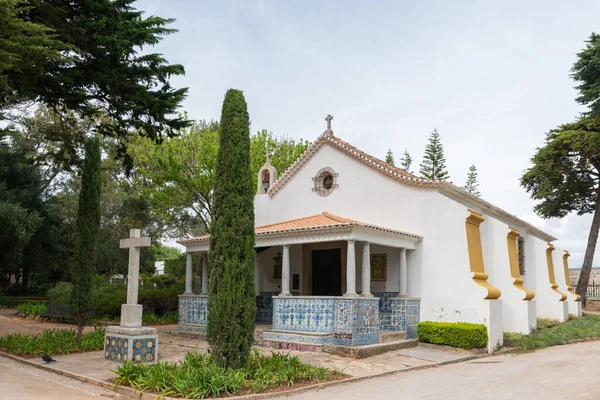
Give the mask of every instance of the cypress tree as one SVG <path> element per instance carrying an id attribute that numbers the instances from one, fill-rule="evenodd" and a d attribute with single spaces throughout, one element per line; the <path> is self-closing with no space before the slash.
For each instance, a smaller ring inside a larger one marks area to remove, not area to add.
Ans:
<path id="1" fill-rule="evenodd" d="M 387 153 L 386 155 L 385 162 L 393 166 L 395 166 L 394 158 L 393 153 L 390 148 Z"/>
<path id="2" fill-rule="evenodd" d="M 412 164 L 413 160 L 409 153 L 408 153 L 407 149 L 404 150 L 403 156 L 400 160 L 401 164 L 401 168 L 409 172 L 410 168 Z"/>
<path id="3" fill-rule="evenodd" d="M 217 156 L 214 191 L 213 216 L 211 223 L 211 239 L 209 255 L 211 270 L 209 289 L 207 338 L 212 349 L 212 354 L 218 364 L 234 368 L 244 367 L 247 363 L 254 337 L 256 307 L 255 300 L 254 277 L 255 256 L 254 243 L 254 194 L 253 179 L 250 166 L 250 142 L 249 119 L 246 102 L 241 91 L 230 89 L 226 94 L 222 109 L 220 128 L 220 145 Z"/>
<path id="4" fill-rule="evenodd" d="M 91 296 L 93 275 L 94 277 L 101 213 L 100 205 L 101 197 L 101 155 L 99 139 L 95 137 L 87 140 L 85 144 L 85 157 L 82 172 L 81 191 L 80 189 L 76 228 L 75 249 L 72 273 L 73 290 L 72 295 L 72 308 L 78 324 L 78 330 L 77 341 L 81 340 L 83 328 L 90 318 L 93 307 L 93 300 Z"/>
<path id="5" fill-rule="evenodd" d="M 442 143 L 438 131 L 434 127 L 434 129 L 430 136 L 429 141 L 426 147 L 423 161 L 420 165 L 420 173 L 422 178 L 434 181 L 443 181 L 449 179 L 449 175 L 446 169 L 445 160 Z"/>
<path id="6" fill-rule="evenodd" d="M 469 171 L 465 185 L 463 189 L 472 194 L 479 197 L 481 195 L 479 191 L 479 184 L 477 178 L 478 173 L 475 165 L 471 165 L 469 169 Z"/>

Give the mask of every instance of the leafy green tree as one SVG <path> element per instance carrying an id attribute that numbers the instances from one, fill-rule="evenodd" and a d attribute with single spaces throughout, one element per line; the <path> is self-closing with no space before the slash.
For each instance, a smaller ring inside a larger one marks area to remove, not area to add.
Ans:
<path id="1" fill-rule="evenodd" d="M 426 146 L 425 153 L 423 161 L 420 165 L 420 173 L 422 178 L 434 181 L 444 181 L 449 179 L 449 175 L 446 169 L 445 158 L 439 132 L 434 128 L 429 138 L 429 142 Z"/>
<path id="2" fill-rule="evenodd" d="M 401 163 L 401 168 L 407 171 L 408 172 L 412 173 L 410 170 L 413 160 L 409 153 L 408 152 L 406 148 L 400 161 Z"/>
<path id="3" fill-rule="evenodd" d="M 463 189 L 472 194 L 476 196 L 481 196 L 479 189 L 479 185 L 477 177 L 478 173 L 475 165 L 471 165 L 469 168 L 469 171 L 467 175 L 467 179 L 465 185 Z"/>
<path id="4" fill-rule="evenodd" d="M 167 139 L 159 146 L 141 137 L 134 137 L 128 145 L 129 152 L 136 165 L 134 173 L 135 185 L 141 189 L 141 195 L 149 200 L 153 212 L 161 217 L 166 235 L 170 237 L 183 237 L 191 235 L 200 235 L 209 232 L 213 209 L 213 193 L 217 155 L 219 148 L 219 123 L 201 121 L 182 131 L 178 137 Z M 258 171 L 265 163 L 267 150 L 272 154 L 271 163 L 282 174 L 306 149 L 311 144 L 301 139 L 297 141 L 286 137 L 278 137 L 263 129 L 250 138 L 251 171 L 255 188 Z"/>
<path id="5" fill-rule="evenodd" d="M 23 96 L 27 94 L 22 85 L 26 83 L 27 87 L 34 85 L 33 80 L 28 82 L 18 78 L 19 76 L 38 77 L 44 74 L 45 65 L 59 61 L 61 57 L 57 47 L 58 42 L 53 39 L 51 30 L 47 26 L 20 18 L 28 9 L 28 4 L 22 0 L 0 0 L 0 121 L 2 117 L 2 113 L 4 106 L 23 100 Z"/>
<path id="6" fill-rule="evenodd" d="M 538 149 L 531 160 L 533 165 L 521 178 L 521 183 L 534 199 L 540 201 L 534 209 L 542 218 L 563 217 L 572 212 L 582 215 L 593 212 L 593 218 L 581 272 L 577 287 L 577 293 L 585 299 L 600 227 L 600 117 L 581 117 L 578 121 L 560 126 L 547 133 L 544 145 Z"/>
<path id="7" fill-rule="evenodd" d="M 93 305 L 91 294 L 93 277 L 95 273 L 95 267 L 97 255 L 97 248 L 101 217 L 101 155 L 99 138 L 95 137 L 85 142 L 85 157 L 82 172 L 82 177 L 78 208 L 76 237 L 72 276 L 73 288 L 72 300 L 73 312 L 76 317 L 78 328 L 77 341 L 81 340 L 83 328 L 90 318 Z"/>
<path id="8" fill-rule="evenodd" d="M 215 174 L 214 202 L 209 257 L 211 268 L 211 276 L 209 287 L 207 338 L 212 348 L 212 354 L 220 365 L 235 368 L 245 367 L 254 341 L 255 317 L 256 311 L 254 281 L 255 252 L 254 247 L 254 190 L 250 166 L 250 150 L 249 117 L 246 103 L 242 91 L 230 89 L 226 94 L 222 109 L 220 141 Z"/>
<path id="9" fill-rule="evenodd" d="M 600 34 L 592 33 L 586 43 L 586 48 L 581 51 L 578 55 L 578 59 L 572 68 L 572 72 L 571 76 L 578 84 L 577 88 L 580 93 L 576 99 L 578 103 L 590 106 L 590 114 L 596 116 L 600 116 Z"/>
<path id="10" fill-rule="evenodd" d="M 164 134 L 171 136 L 190 124 L 184 117 L 176 113 L 188 90 L 173 88 L 168 81 L 171 77 L 185 74 L 183 66 L 169 63 L 162 55 L 143 50 L 158 43 L 165 37 L 177 31 L 168 27 L 174 20 L 152 16 L 145 18 L 143 12 L 132 7 L 134 0 L 67 1 L 63 0 L 26 0 L 17 3 L 9 0 L 12 5 L 4 14 L 10 23 L 16 24 L 14 28 L 8 27 L 8 37 L 22 26 L 14 17 L 22 19 L 28 30 L 3 45 L 18 49 L 21 41 L 32 42 L 29 49 L 24 49 L 25 55 L 34 55 L 31 61 L 17 53 L 3 69 L 2 78 L 10 91 L 0 98 L 0 111 L 6 111 L 26 101 L 35 101 L 47 105 L 60 115 L 71 111 L 81 118 L 95 121 L 93 130 L 105 136 L 121 138 L 120 155 L 124 156 L 127 165 L 131 167 L 131 161 L 127 156 L 123 139 L 133 130 L 158 141 L 162 140 Z M 48 44 L 48 32 L 53 40 Z M 41 48 L 40 56 L 34 53 Z M 58 51 L 58 57 L 52 56 Z"/>
<path id="11" fill-rule="evenodd" d="M 395 165 L 393 153 L 390 148 L 386 154 L 385 161 L 387 163 L 393 166 Z"/>

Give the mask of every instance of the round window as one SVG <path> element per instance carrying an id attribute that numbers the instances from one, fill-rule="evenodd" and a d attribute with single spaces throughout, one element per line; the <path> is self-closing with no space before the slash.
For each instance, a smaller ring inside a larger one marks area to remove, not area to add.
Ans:
<path id="1" fill-rule="evenodd" d="M 333 192 L 333 191 L 337 186 L 337 178 L 338 174 L 331 168 L 327 167 L 320 170 L 313 179 L 314 183 L 313 191 L 315 191 L 318 195 L 322 196 L 326 196 Z"/>

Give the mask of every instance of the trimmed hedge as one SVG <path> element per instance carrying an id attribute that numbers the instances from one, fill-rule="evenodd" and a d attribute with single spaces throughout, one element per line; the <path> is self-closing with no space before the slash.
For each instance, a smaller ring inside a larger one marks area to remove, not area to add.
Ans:
<path id="1" fill-rule="evenodd" d="M 486 347 L 488 342 L 487 331 L 487 327 L 482 324 L 477 324 L 462 322 L 441 322 L 425 321 L 419 323 L 417 329 L 418 337 L 420 342 L 451 346 L 465 349 L 480 348 Z"/>

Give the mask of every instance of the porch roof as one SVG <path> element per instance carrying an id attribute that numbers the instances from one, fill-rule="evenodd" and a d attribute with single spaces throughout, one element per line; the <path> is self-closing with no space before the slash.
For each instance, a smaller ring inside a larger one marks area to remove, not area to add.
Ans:
<path id="1" fill-rule="evenodd" d="M 256 246 L 260 247 L 262 239 L 268 240 L 278 237 L 303 236 L 322 233 L 325 234 L 358 230 L 365 234 L 371 232 L 377 236 L 384 236 L 388 237 L 393 236 L 403 241 L 415 242 L 421 240 L 422 236 L 358 221 L 353 219 L 346 218 L 333 215 L 327 212 L 323 213 L 301 218 L 265 225 L 255 227 L 255 232 Z M 195 245 L 208 243 L 210 239 L 210 234 L 201 236 L 178 240 L 177 243 L 187 247 Z M 360 235 L 356 240 L 365 240 L 364 235 Z"/>

